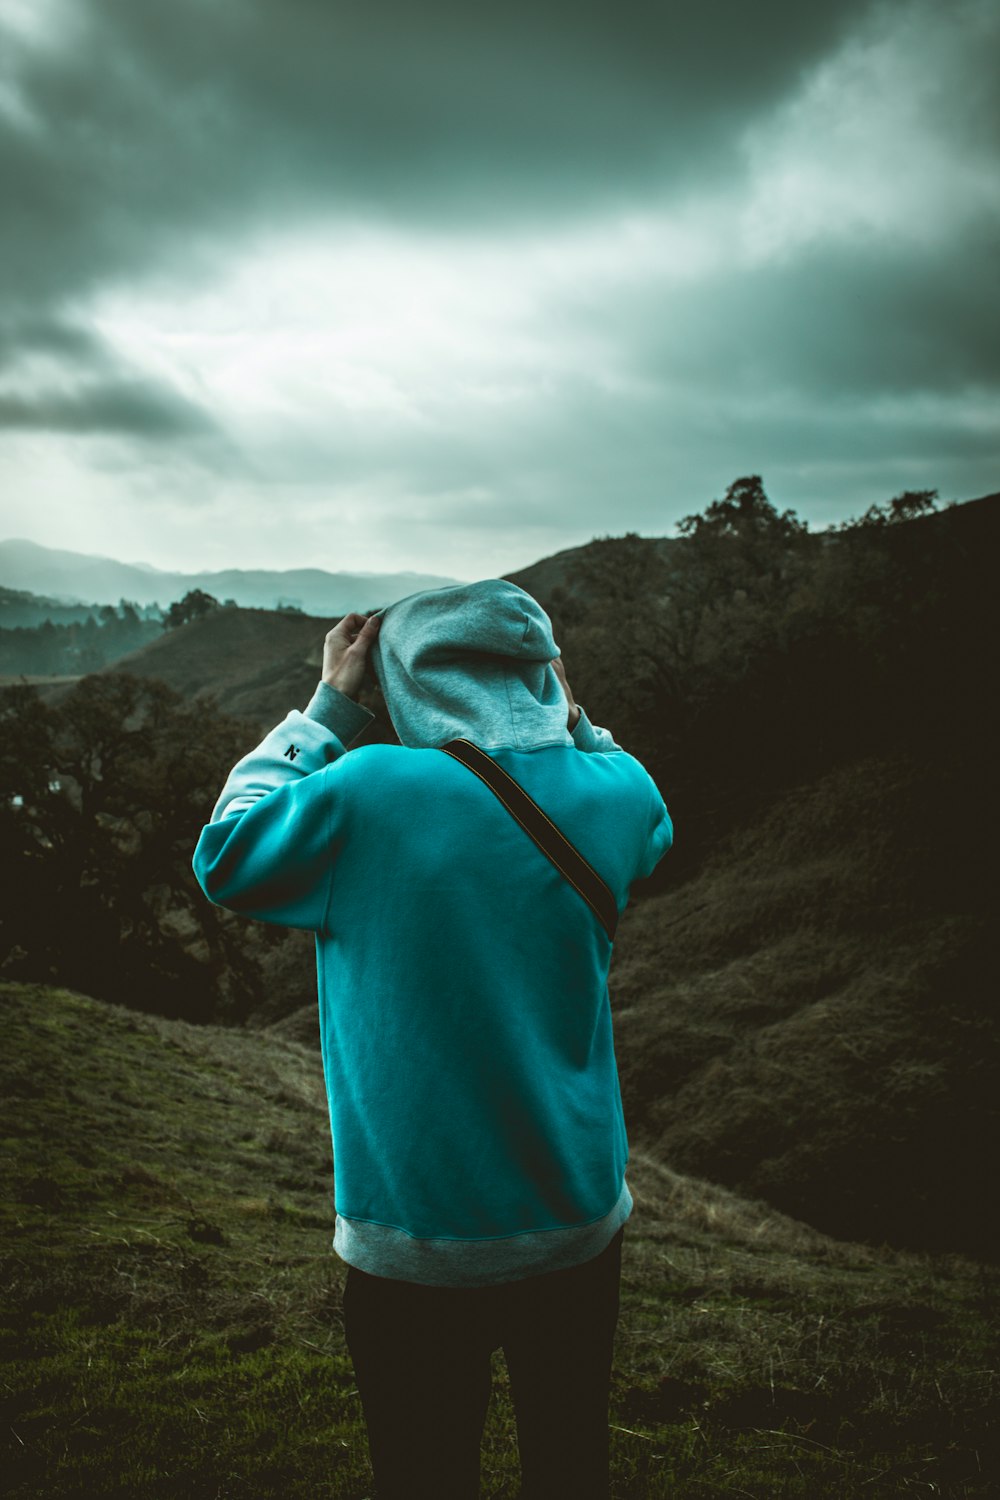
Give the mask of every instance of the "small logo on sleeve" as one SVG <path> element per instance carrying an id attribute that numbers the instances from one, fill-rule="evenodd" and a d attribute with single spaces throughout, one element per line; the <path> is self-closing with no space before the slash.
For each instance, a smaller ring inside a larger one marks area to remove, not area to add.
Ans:
<path id="1" fill-rule="evenodd" d="M 294 760 L 300 752 L 300 748 L 291 743 L 284 753 L 284 757 L 294 761 Z"/>

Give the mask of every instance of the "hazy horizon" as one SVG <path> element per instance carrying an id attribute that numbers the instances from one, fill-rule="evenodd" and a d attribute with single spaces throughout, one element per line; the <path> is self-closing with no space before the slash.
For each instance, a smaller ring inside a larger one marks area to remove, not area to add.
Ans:
<path id="1" fill-rule="evenodd" d="M 158 577 L 186 576 L 196 578 L 215 574 L 221 576 L 238 573 L 266 573 L 275 575 L 320 572 L 332 575 L 347 574 L 360 579 L 366 577 L 381 578 L 389 574 L 425 578 L 432 569 L 404 565 L 393 569 L 345 568 L 311 559 L 271 566 L 263 565 L 250 566 L 233 563 L 224 563 L 202 568 L 191 562 L 175 566 L 151 562 L 147 559 L 122 556 L 112 552 L 49 545 L 24 536 L 0 538 L 0 585 L 16 587 L 17 566 L 12 567 L 1 549 L 23 545 L 48 552 L 74 554 L 97 563 L 104 562 L 123 568 L 133 568 Z M 477 578 L 519 572 L 555 554 L 549 553 L 520 560 L 494 574 L 476 574 Z M 982 495 L 954 497 L 950 500 L 939 497 L 938 508 L 950 504 L 962 505 L 992 498 L 1000 494 L 999 486 Z M 472 581 L 472 574 L 464 578 L 452 574 L 434 573 L 442 583 Z M 591 535 L 579 543 L 554 550 L 559 552 L 586 545 L 597 538 Z M 809 522 L 808 516 L 803 516 L 805 523 L 814 532 L 825 529 Z"/>
<path id="2" fill-rule="evenodd" d="M 38 542 L 29 537 L 0 537 L 0 547 L 24 544 L 49 551 L 70 553 L 98 561 L 105 561 L 155 574 L 168 574 L 184 573 L 194 576 L 208 573 L 257 572 L 281 573 L 311 571 L 333 572 L 349 572 L 355 576 L 382 576 L 385 572 L 422 574 L 427 570 L 412 568 L 384 569 L 342 569 L 323 566 L 313 560 L 273 567 L 244 567 L 234 564 L 203 568 L 192 564 L 178 567 L 152 563 L 145 559 L 125 557 L 106 552 L 56 546 Z"/>

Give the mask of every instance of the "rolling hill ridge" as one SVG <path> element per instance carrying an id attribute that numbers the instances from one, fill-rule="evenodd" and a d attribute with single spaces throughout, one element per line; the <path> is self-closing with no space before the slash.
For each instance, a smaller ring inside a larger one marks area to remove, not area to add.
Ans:
<path id="1" fill-rule="evenodd" d="M 329 572 L 315 567 L 289 570 L 233 569 L 187 573 L 158 569 L 145 564 L 129 564 L 98 556 L 50 548 L 24 540 L 12 539 L 0 542 L 0 580 L 11 587 L 72 602 L 114 604 L 123 598 L 142 604 L 158 603 L 164 606 L 198 588 L 223 601 L 230 598 L 244 607 L 273 609 L 284 603 L 309 612 L 338 616 L 349 611 L 377 607 L 408 594 L 453 583 L 452 578 L 418 572 Z"/>

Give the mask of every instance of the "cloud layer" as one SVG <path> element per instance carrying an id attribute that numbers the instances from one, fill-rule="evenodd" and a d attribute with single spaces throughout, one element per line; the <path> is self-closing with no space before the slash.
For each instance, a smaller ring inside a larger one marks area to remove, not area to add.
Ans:
<path id="1" fill-rule="evenodd" d="M 1000 14 L 990 0 L 830 4 L 570 5 L 230 0 L 0 0 L 0 479 L 3 531 L 173 565 L 425 566 L 468 575 L 499 571 L 592 535 L 630 528 L 661 533 L 744 471 L 762 472 L 774 496 L 822 524 L 912 484 L 964 497 L 998 485 L 999 102 L 995 86 Z"/>

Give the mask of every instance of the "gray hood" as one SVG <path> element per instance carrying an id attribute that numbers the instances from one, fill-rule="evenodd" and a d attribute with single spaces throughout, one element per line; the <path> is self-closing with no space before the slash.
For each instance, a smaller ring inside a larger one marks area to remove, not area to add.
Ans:
<path id="1" fill-rule="evenodd" d="M 573 743 L 567 727 L 568 707 L 560 682 L 549 663 L 559 655 L 548 616 L 528 593 L 504 580 L 493 579 L 415 594 L 386 608 L 372 653 L 372 664 L 399 739 L 406 747 L 435 747 L 455 738 L 468 738 L 483 749 L 506 747 L 524 749 Z"/>

